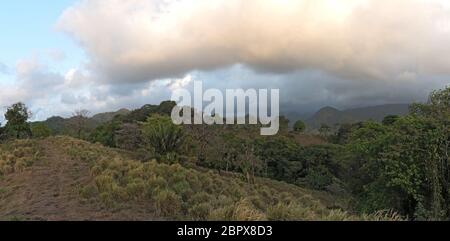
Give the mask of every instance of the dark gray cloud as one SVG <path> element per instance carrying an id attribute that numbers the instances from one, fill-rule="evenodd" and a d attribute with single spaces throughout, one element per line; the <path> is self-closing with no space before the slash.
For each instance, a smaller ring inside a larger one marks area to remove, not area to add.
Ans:
<path id="1" fill-rule="evenodd" d="M 237 65 L 233 67 L 211 72 L 202 72 L 194 74 L 194 79 L 200 80 L 204 80 L 204 88 L 218 88 L 223 90 L 227 88 L 241 88 L 246 89 L 253 88 L 257 89 L 262 88 L 273 88 L 280 89 L 280 100 L 283 112 L 295 113 L 302 114 L 314 112 L 325 106 L 332 106 L 341 109 L 395 103 L 408 103 L 425 101 L 428 95 L 432 90 L 442 88 L 450 84 L 450 76 L 416 76 L 393 81 L 388 81 L 376 82 L 366 79 L 362 79 L 356 81 L 334 76 L 326 72 L 319 70 L 298 71 L 287 74 L 262 74 L 254 71 L 241 65 Z"/>

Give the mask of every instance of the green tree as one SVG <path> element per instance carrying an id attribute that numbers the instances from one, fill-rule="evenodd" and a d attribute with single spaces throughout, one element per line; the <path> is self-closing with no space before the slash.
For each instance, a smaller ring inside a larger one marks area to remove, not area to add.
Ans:
<path id="1" fill-rule="evenodd" d="M 331 138 L 330 138 L 333 143 L 338 144 L 346 144 L 348 141 L 351 133 L 353 129 L 357 127 L 356 124 L 353 124 L 345 123 L 340 125 L 339 125 L 338 129 L 334 136 Z"/>
<path id="2" fill-rule="evenodd" d="M 4 140 L 6 137 L 5 128 L 2 127 L 1 122 L 0 125 L 0 141 Z"/>
<path id="3" fill-rule="evenodd" d="M 319 131 L 319 133 L 323 136 L 328 136 L 331 131 L 330 125 L 329 127 L 327 124 L 321 124 L 321 126 L 318 131 Z"/>
<path id="4" fill-rule="evenodd" d="M 116 134 L 120 127 L 120 122 L 115 119 L 111 121 L 98 126 L 90 133 L 89 140 L 94 143 L 100 143 L 106 146 L 116 148 L 117 146 L 117 136 Z"/>
<path id="5" fill-rule="evenodd" d="M 6 127 L 5 125 L 6 130 L 10 136 L 14 136 L 16 138 L 20 138 L 25 136 L 30 138 L 32 135 L 30 124 L 27 122 L 31 115 L 31 113 L 28 109 L 24 103 L 19 102 L 7 108 L 7 110 L 5 114 L 5 118 L 7 121 Z"/>
<path id="6" fill-rule="evenodd" d="M 305 123 L 303 121 L 299 120 L 294 124 L 293 130 L 294 128 L 294 132 L 301 133 L 305 131 L 306 127 Z"/>
<path id="7" fill-rule="evenodd" d="M 164 116 L 155 115 L 148 118 L 146 122 L 143 125 L 143 136 L 144 140 L 152 146 L 157 154 L 161 155 L 165 155 L 170 153 L 177 152 L 182 145 L 184 140 L 184 132 L 181 126 L 174 125 L 170 117 Z"/>
<path id="8" fill-rule="evenodd" d="M 430 94 L 428 102 L 424 104 L 418 103 L 411 105 L 410 111 L 413 115 L 417 115 L 435 118 L 446 123 L 450 123 L 450 86 L 445 89 L 434 91 Z"/>
<path id="9" fill-rule="evenodd" d="M 34 138 L 44 138 L 48 137 L 52 135 L 52 131 L 51 130 L 46 124 L 42 123 L 36 123 L 31 125 L 31 130 Z"/>
<path id="10" fill-rule="evenodd" d="M 300 146 L 293 140 L 289 138 L 282 136 L 278 136 L 276 137 L 266 138 L 257 140 L 257 153 L 261 159 L 266 163 L 267 167 L 266 175 L 271 178 L 288 182 L 294 182 L 299 172 L 303 170 L 303 166 L 299 154 Z"/>
<path id="11" fill-rule="evenodd" d="M 346 169 L 351 170 L 353 178 L 349 182 L 353 191 L 359 198 L 359 207 L 362 211 L 369 212 L 385 209 L 393 209 L 412 218 L 430 220 L 447 220 L 450 216 L 450 170 L 448 154 L 450 150 L 449 144 L 450 140 L 449 116 L 450 110 L 449 99 L 450 93 L 449 88 L 432 93 L 428 102 L 424 104 L 415 104 L 411 106 L 411 114 L 400 118 L 391 125 L 382 125 L 375 123 L 365 123 L 352 133 L 348 147 L 351 155 L 345 159 L 350 160 Z"/>
<path id="12" fill-rule="evenodd" d="M 382 124 L 388 126 L 393 125 L 396 121 L 400 119 L 401 118 L 397 115 L 389 115 L 387 116 L 383 119 Z"/>

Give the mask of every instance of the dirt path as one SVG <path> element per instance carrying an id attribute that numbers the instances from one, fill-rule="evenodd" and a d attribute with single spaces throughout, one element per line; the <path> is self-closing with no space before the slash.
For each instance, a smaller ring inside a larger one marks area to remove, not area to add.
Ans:
<path id="1" fill-rule="evenodd" d="M 122 220 L 146 219 L 145 212 L 140 212 L 125 210 L 113 212 L 102 207 L 99 203 L 93 202 L 82 202 L 79 196 L 79 189 L 91 181 L 88 164 L 73 160 L 67 155 L 58 150 L 54 146 L 49 140 L 40 141 L 40 143 L 44 158 L 36 161 L 30 169 L 20 173 L 11 174 L 0 180 L 0 220 L 22 219 L 29 220 Z"/>

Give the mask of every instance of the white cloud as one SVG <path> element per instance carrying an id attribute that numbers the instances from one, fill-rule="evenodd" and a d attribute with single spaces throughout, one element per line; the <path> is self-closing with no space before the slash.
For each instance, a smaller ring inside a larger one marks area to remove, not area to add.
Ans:
<path id="1" fill-rule="evenodd" d="M 171 91 L 175 91 L 175 90 L 184 88 L 193 82 L 193 78 L 191 74 L 189 74 L 184 77 L 185 78 L 173 79 L 168 80 L 167 86 Z"/>
<path id="2" fill-rule="evenodd" d="M 282 73 L 296 70 L 317 69 L 348 79 L 395 79 L 407 72 L 425 74 L 450 74 L 450 33 L 449 28 L 450 16 L 449 5 L 443 0 L 362 0 L 184 0 L 168 1 L 156 0 L 83 0 L 65 11 L 58 24 L 58 28 L 72 35 L 91 56 L 91 67 L 104 81 L 119 82 L 139 82 L 161 78 L 180 77 L 193 70 L 210 70 L 241 63 L 259 71 Z"/>
<path id="3" fill-rule="evenodd" d="M 0 82 L 0 123 L 3 119 L 3 113 L 6 107 L 17 102 L 23 102 L 29 107 L 33 114 L 32 120 L 42 120 L 54 115 L 70 116 L 75 109 L 87 109 L 93 114 L 106 111 L 111 111 L 126 107 L 127 108 L 136 108 L 148 103 L 156 104 L 162 100 L 170 98 L 170 92 L 166 82 L 162 81 L 150 82 L 132 85 L 117 85 L 103 84 L 92 81 L 91 77 L 87 71 L 79 68 L 73 68 L 64 73 L 54 72 L 35 55 L 31 57 L 22 59 L 17 62 L 15 73 L 15 80 L 11 82 L 5 83 Z M 174 80 L 174 84 L 179 83 Z"/>

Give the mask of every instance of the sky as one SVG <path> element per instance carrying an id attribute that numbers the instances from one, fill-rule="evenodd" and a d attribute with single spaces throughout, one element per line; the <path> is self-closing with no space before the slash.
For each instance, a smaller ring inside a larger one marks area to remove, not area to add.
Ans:
<path id="1" fill-rule="evenodd" d="M 203 0 L 70 0 L 49 1 L 16 0 L 3 2 L 0 7 L 0 123 L 6 107 L 18 101 L 25 102 L 33 113 L 33 120 L 42 120 L 55 115 L 68 116 L 76 109 L 88 109 L 92 114 L 124 108 L 137 108 L 147 103 L 155 104 L 167 99 L 176 88 L 191 88 L 194 80 L 203 81 L 205 88 L 280 88 L 282 112 L 310 113 L 324 106 L 333 106 L 339 109 L 393 103 L 410 103 L 416 101 L 425 101 L 430 91 L 450 85 L 450 6 L 446 0 Z"/>

